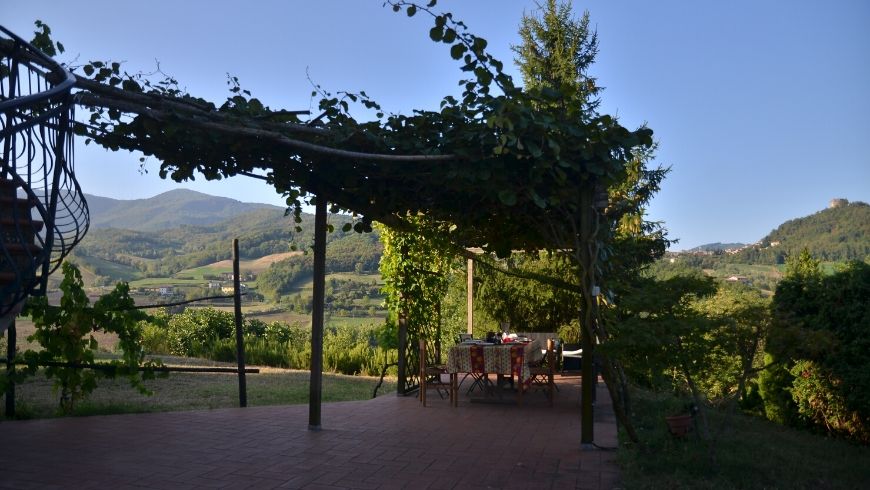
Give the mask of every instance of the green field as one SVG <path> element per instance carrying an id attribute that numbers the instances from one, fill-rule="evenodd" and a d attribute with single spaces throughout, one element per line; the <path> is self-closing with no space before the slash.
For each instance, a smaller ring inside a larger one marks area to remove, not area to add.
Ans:
<path id="1" fill-rule="evenodd" d="M 326 275 L 326 281 L 335 280 L 349 280 L 365 284 L 370 284 L 373 280 L 377 286 L 383 286 L 384 282 L 380 274 L 367 274 L 345 273 L 331 273 Z M 313 279 L 309 279 L 303 282 L 300 282 L 296 288 L 294 288 L 294 293 L 313 290 Z"/>
<path id="2" fill-rule="evenodd" d="M 278 261 L 301 254 L 301 252 L 286 252 L 269 255 L 255 259 L 243 259 L 239 261 L 239 267 L 241 275 L 248 273 L 260 274 L 269 268 L 270 265 Z M 218 262 L 199 267 L 182 270 L 175 274 L 175 277 L 189 277 L 203 279 L 205 275 L 219 275 L 225 273 L 232 273 L 233 269 L 232 262 L 228 260 Z"/>
<path id="3" fill-rule="evenodd" d="M 229 274 L 233 272 L 232 266 L 227 267 L 221 266 L 208 265 L 201 267 L 183 270 L 175 274 L 175 277 L 197 279 L 201 281 L 206 281 L 205 276 L 219 276 L 225 273 Z M 240 263 L 240 270 L 243 270 Z"/>
<path id="4" fill-rule="evenodd" d="M 188 279 L 170 278 L 145 278 L 132 281 L 129 282 L 131 288 L 149 288 L 165 286 L 181 287 L 186 286 L 193 286 L 202 287 L 206 285 L 204 280 L 192 278 Z"/>

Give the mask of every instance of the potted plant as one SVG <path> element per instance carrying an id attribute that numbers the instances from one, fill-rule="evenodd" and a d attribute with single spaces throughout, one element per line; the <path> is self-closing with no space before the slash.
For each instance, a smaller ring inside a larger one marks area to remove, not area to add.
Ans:
<path id="1" fill-rule="evenodd" d="M 664 417 L 669 431 L 674 437 L 686 437 L 693 425 L 695 415 L 698 411 L 698 407 L 693 403 L 687 405 L 687 413 Z"/>

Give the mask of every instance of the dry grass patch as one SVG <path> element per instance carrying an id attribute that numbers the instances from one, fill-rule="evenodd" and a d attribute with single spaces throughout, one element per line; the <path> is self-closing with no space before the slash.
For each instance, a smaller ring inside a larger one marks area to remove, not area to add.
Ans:
<path id="1" fill-rule="evenodd" d="M 238 379 L 234 373 L 171 373 L 167 376 L 144 382 L 153 395 L 143 395 L 133 388 L 123 379 L 99 379 L 97 389 L 75 409 L 74 414 L 78 416 L 103 414 L 195 410 L 238 407 Z M 246 374 L 248 406 L 284 405 L 307 403 L 309 392 L 309 372 L 305 371 L 270 368 L 260 368 L 260 374 Z M 16 391 L 17 414 L 19 418 L 44 418 L 56 416 L 58 400 L 50 381 L 39 375 L 17 386 Z M 331 402 L 369 399 L 377 382 L 377 378 L 328 374 L 323 375 L 323 402 Z M 226 364 L 180 358 L 163 358 L 166 365 L 222 365 Z M 395 380 L 387 379 L 379 391 L 379 395 L 394 394 L 396 385 Z M 0 413 L 5 416 L 5 402 L 0 408 Z"/>
<path id="2" fill-rule="evenodd" d="M 259 274 L 265 271 L 274 263 L 295 256 L 302 255 L 303 251 L 292 251 L 268 255 L 252 260 L 240 260 L 240 269 L 247 272 L 248 271 Z M 232 260 L 224 260 L 202 266 L 217 269 L 227 269 L 232 270 Z"/>

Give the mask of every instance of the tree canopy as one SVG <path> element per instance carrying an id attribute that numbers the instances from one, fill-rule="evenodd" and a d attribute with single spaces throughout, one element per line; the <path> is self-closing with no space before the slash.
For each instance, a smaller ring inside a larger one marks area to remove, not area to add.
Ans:
<path id="1" fill-rule="evenodd" d="M 78 78 L 78 101 L 92 110 L 90 123 L 78 126 L 79 132 L 106 148 L 137 150 L 161 160 L 160 175 L 182 182 L 199 174 L 210 180 L 242 175 L 265 179 L 287 197 L 288 205 L 298 211 L 315 196 L 333 203 L 333 209 L 359 213 L 358 230 L 368 229 L 373 220 L 400 227 L 406 216 L 424 212 L 433 220 L 449 224 L 449 240 L 460 246 L 480 246 L 505 256 L 512 249 L 560 248 L 569 245 L 542 239 L 541 228 L 581 208 L 579 195 L 593 190 L 595 181 L 606 187 L 624 178 L 628 160 L 652 143 L 652 131 L 644 127 L 629 131 L 608 114 L 582 117 L 583 103 L 562 104 L 558 111 L 544 110 L 552 101 L 578 97 L 548 86 L 520 88 L 503 70 L 503 64 L 486 52 L 487 41 L 472 34 L 449 13 L 437 14 L 429 7 L 398 1 L 392 8 L 412 16 L 423 12 L 432 19 L 431 39 L 449 46 L 450 55 L 461 63 L 463 91 L 461 97 L 445 96 L 438 111 L 416 110 L 410 115 L 383 114 L 378 104 L 363 93 L 322 94 L 318 115 L 302 120 L 299 112 L 268 108 L 230 78 L 230 96 L 221 106 L 182 91 L 173 78 L 154 81 L 141 74 L 125 72 L 119 62 L 95 61 L 85 64 Z M 377 119 L 362 122 L 351 116 L 350 103 L 376 110 Z"/>
<path id="2" fill-rule="evenodd" d="M 579 20 L 571 19 L 571 3 L 557 4 L 555 0 L 547 0 L 546 5 L 540 5 L 541 16 L 524 15 L 520 27 L 521 44 L 512 47 L 516 55 L 515 62 L 520 69 L 525 87 L 548 88 L 568 94 L 575 94 L 579 100 L 583 100 L 589 110 L 593 111 L 600 105 L 597 97 L 601 90 L 597 85 L 595 79 L 588 75 L 588 69 L 593 63 L 598 52 L 598 42 L 597 33 L 589 27 L 590 17 L 587 10 Z"/>

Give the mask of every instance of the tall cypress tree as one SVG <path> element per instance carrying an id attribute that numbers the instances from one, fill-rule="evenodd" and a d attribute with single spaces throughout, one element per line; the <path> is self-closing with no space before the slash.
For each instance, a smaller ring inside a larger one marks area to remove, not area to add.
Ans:
<path id="1" fill-rule="evenodd" d="M 578 19 L 572 18 L 572 8 L 570 3 L 558 3 L 554 0 L 547 0 L 546 5 L 539 5 L 540 16 L 524 14 L 519 31 L 522 43 L 511 47 L 516 54 L 514 61 L 520 69 L 526 90 L 541 90 L 549 88 L 559 90 L 569 99 L 576 95 L 578 100 L 582 100 L 586 110 L 594 112 L 599 104 L 598 94 L 601 89 L 596 83 L 596 79 L 588 75 L 588 68 L 593 64 L 598 51 L 598 41 L 597 32 L 590 27 L 590 18 L 588 10 Z"/>
<path id="2" fill-rule="evenodd" d="M 599 252 L 584 254 L 593 247 L 579 246 L 571 253 L 572 264 L 577 267 L 578 279 L 586 290 L 579 314 L 584 352 L 592 355 L 584 356 L 583 379 L 595 379 L 590 361 L 595 355 L 595 337 L 604 342 L 611 334 L 603 328 L 597 310 L 597 300 L 592 299 L 592 284 L 600 286 L 602 292 L 613 292 L 638 275 L 644 267 L 662 255 L 668 244 L 662 224 L 644 220 L 644 208 L 656 192 L 667 171 L 661 167 L 650 169 L 646 165 L 652 160 L 655 146 L 636 154 L 627 165 L 623 177 L 607 184 L 608 209 L 595 211 L 595 219 L 602 220 L 593 236 L 579 232 L 578 243 L 592 243 L 608 251 L 608 261 L 601 261 Z M 598 34 L 590 25 L 590 16 L 588 10 L 578 19 L 573 17 L 571 4 L 548 0 L 532 13 L 524 15 L 519 28 L 521 44 L 511 47 L 516 55 L 514 60 L 522 73 L 525 91 L 541 93 L 541 100 L 553 100 L 540 109 L 560 117 L 591 120 L 598 116 L 599 96 L 601 89 L 589 72 L 598 52 Z M 637 436 L 628 417 L 626 381 L 618 360 L 603 355 L 599 358 L 616 414 L 632 439 L 637 442 Z M 591 404 L 585 401 L 594 397 L 594 382 L 583 386 L 583 417 L 581 443 L 593 443 Z M 590 220 L 584 211 L 575 217 L 575 230 L 582 230 Z M 598 187 L 594 186 L 577 191 L 590 193 Z"/>

